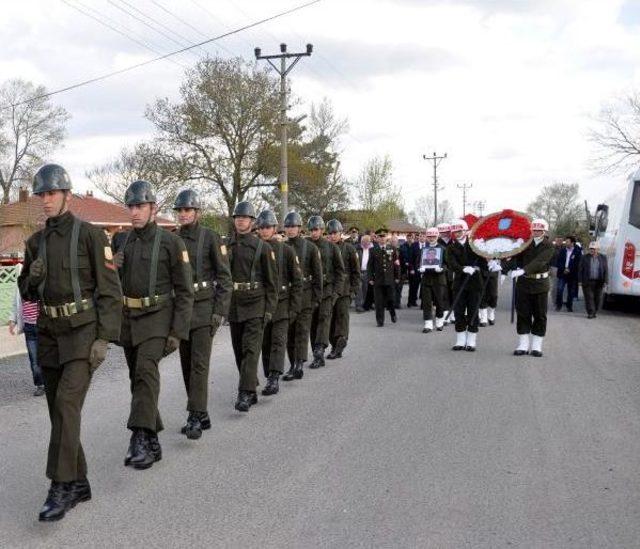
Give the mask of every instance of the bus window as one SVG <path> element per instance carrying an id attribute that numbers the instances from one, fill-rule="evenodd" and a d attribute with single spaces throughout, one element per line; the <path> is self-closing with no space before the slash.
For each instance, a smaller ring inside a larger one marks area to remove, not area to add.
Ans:
<path id="1" fill-rule="evenodd" d="M 635 181 L 633 191 L 630 208 L 629 215 L 629 223 L 635 227 L 640 229 L 640 181 Z"/>

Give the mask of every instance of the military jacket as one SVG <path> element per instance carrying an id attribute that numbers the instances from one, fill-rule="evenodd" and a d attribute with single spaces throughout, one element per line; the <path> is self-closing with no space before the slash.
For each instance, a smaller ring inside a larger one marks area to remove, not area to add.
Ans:
<path id="1" fill-rule="evenodd" d="M 236 234 L 230 238 L 228 251 L 232 277 L 234 285 L 229 312 L 229 320 L 233 322 L 243 322 L 253 318 L 264 317 L 266 313 L 275 314 L 278 300 L 276 261 L 274 252 L 270 245 L 253 234 Z M 250 289 L 236 289 L 238 284 L 246 284 L 249 283 L 257 283 L 258 287 Z"/>
<path id="2" fill-rule="evenodd" d="M 371 248 L 367 268 L 369 280 L 374 282 L 373 286 L 391 286 L 395 285 L 395 281 L 400 279 L 401 269 L 398 253 L 393 247 L 386 245 L 385 247 L 379 246 Z"/>
<path id="3" fill-rule="evenodd" d="M 505 269 L 514 269 L 521 268 L 525 270 L 525 275 L 518 278 L 516 284 L 517 290 L 530 294 L 547 293 L 550 289 L 550 279 L 548 275 L 546 278 L 536 278 L 535 275 L 540 274 L 549 273 L 550 265 L 555 251 L 553 245 L 549 242 L 548 238 L 544 238 L 537 246 L 534 241 L 522 252 L 505 262 Z"/>
<path id="4" fill-rule="evenodd" d="M 161 302 L 142 308 L 132 308 L 124 307 L 121 343 L 125 346 L 136 346 L 149 339 L 171 335 L 183 340 L 188 340 L 191 316 L 193 309 L 193 277 L 189 257 L 184 242 L 180 237 L 157 226 L 156 222 L 150 222 L 145 227 L 116 235 L 111 242 L 115 252 L 123 252 L 124 256 L 123 264 L 119 271 L 124 296 L 131 298 L 140 298 L 158 296 L 165 297 Z M 155 289 L 151 288 L 153 250 L 157 233 L 159 241 Z"/>
<path id="5" fill-rule="evenodd" d="M 227 250 L 220 237 L 217 233 L 197 223 L 181 227 L 178 232 L 184 243 L 188 253 L 193 276 L 194 292 L 194 304 L 190 327 L 192 329 L 210 325 L 213 313 L 227 317 L 233 288 Z"/>
<path id="6" fill-rule="evenodd" d="M 470 266 L 478 269 L 478 271 L 470 277 L 467 288 L 475 290 L 482 291 L 485 277 L 488 273 L 488 267 L 486 259 L 476 254 L 471 248 L 467 237 L 463 245 L 457 240 L 451 242 L 447 248 L 447 252 L 445 257 L 449 269 L 454 272 L 454 288 L 456 289 L 460 287 L 467 276 L 463 271 L 464 267 Z"/>
<path id="7" fill-rule="evenodd" d="M 302 273 L 300 267 L 299 260 L 292 247 L 274 239 L 269 242 L 273 250 L 276 259 L 277 275 L 278 297 L 278 303 L 273 320 L 275 321 L 287 318 L 298 313 L 301 307 L 302 291 Z"/>
<path id="8" fill-rule="evenodd" d="M 120 334 L 122 295 L 111 252 L 106 236 L 102 230 L 85 222 L 79 222 L 77 257 L 77 271 L 81 298 L 93 302 L 93 307 L 68 317 L 51 318 L 43 314 L 39 315 L 38 326 L 56 336 L 58 341 L 58 357 L 47 357 L 48 349 L 39 349 L 39 360 L 42 365 L 53 367 L 75 360 L 88 358 L 91 345 L 96 338 L 117 342 Z M 43 305 L 54 306 L 75 302 L 72 280 L 71 246 L 73 227 L 76 219 L 69 211 L 59 216 L 48 219 L 45 228 L 35 233 L 27 240 L 24 265 L 18 280 L 18 285 L 23 298 L 32 301 L 40 301 Z M 42 254 L 46 267 L 45 283 L 40 288 L 31 285 L 28 276 L 31 263 Z M 45 245 L 46 253 L 39 249 L 42 241 Z"/>
<path id="9" fill-rule="evenodd" d="M 442 258 L 442 262 L 441 266 L 444 270 L 441 272 L 437 272 L 432 269 L 427 269 L 422 273 L 421 284 L 428 286 L 445 286 L 447 283 L 447 276 L 448 270 L 446 260 L 446 247 L 439 242 L 433 248 L 438 248 L 441 250 Z M 421 265 L 421 251 L 416 258 L 414 268 L 417 273 Z M 432 247 L 427 242 L 426 248 Z"/>
<path id="10" fill-rule="evenodd" d="M 312 308 L 318 305 L 322 299 L 323 291 L 322 261 L 318 247 L 311 243 L 309 239 L 298 236 L 293 238 L 288 239 L 287 244 L 293 248 L 299 260 L 303 278 L 303 284 L 301 308 L 304 309 Z"/>
<path id="11" fill-rule="evenodd" d="M 337 245 L 340 251 L 346 272 L 344 279 L 344 283 L 341 289 L 338 293 L 339 296 L 350 296 L 356 294 L 361 283 L 361 277 L 359 261 L 357 253 L 353 245 L 347 241 L 340 241 Z"/>
<path id="12" fill-rule="evenodd" d="M 337 246 L 323 237 L 321 237 L 316 241 L 310 240 L 318 249 L 320 252 L 322 266 L 323 280 L 323 299 L 331 296 L 337 297 L 344 284 L 344 280 L 346 276 L 345 269 L 341 253 Z"/>

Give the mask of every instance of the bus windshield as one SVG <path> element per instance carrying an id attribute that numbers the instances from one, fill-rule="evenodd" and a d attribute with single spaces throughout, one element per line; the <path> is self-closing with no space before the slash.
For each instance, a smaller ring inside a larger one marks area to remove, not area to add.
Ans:
<path id="1" fill-rule="evenodd" d="M 640 229 L 640 181 L 635 181 L 634 185 L 629 214 L 629 223 L 635 227 Z"/>

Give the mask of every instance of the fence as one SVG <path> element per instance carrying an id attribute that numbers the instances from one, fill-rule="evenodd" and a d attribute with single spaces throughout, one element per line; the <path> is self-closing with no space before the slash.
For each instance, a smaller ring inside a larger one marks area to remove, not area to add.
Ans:
<path id="1" fill-rule="evenodd" d="M 8 324 L 8 318 L 10 314 L 20 267 L 18 266 L 12 266 L 8 267 L 0 267 L 0 326 Z"/>

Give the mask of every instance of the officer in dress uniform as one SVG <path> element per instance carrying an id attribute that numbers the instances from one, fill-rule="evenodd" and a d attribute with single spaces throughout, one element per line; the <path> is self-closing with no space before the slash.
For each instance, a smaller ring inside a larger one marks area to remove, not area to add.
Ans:
<path id="1" fill-rule="evenodd" d="M 125 192 L 125 203 L 130 213 L 133 230 L 117 234 L 112 241 L 112 248 L 116 251 L 115 262 L 120 269 L 124 305 L 120 343 L 123 347 L 129 371 L 132 399 L 127 428 L 133 431 L 124 463 L 137 469 L 147 469 L 162 457 L 158 434 L 163 428 L 158 406 L 160 387 L 159 361 L 177 350 L 181 341 L 189 338 L 189 328 L 193 307 L 193 285 L 188 253 L 181 238 L 159 227 L 154 220 L 157 212 L 156 199 L 149 182 L 140 180 L 132 183 Z"/>
<path id="2" fill-rule="evenodd" d="M 534 219 L 531 224 L 533 239 L 532 243 L 522 252 L 505 263 L 510 271 L 511 278 L 516 280 L 516 301 L 518 345 L 514 352 L 517 357 L 530 353 L 535 357 L 543 357 L 542 344 L 546 333 L 547 317 L 548 294 L 550 289 L 549 272 L 550 266 L 554 253 L 554 247 L 545 235 L 548 230 L 548 223 L 542 219 Z"/>
<path id="3" fill-rule="evenodd" d="M 421 290 L 421 300 L 424 324 L 423 333 L 431 333 L 434 327 L 433 314 L 433 306 L 435 305 L 436 313 L 435 326 L 438 331 L 442 331 L 444 324 L 444 316 L 446 299 L 445 295 L 447 290 L 446 265 L 445 260 L 446 248 L 438 242 L 438 230 L 435 226 L 426 230 L 427 246 L 422 249 L 422 257 L 418 258 L 413 269 L 422 273 Z"/>
<path id="4" fill-rule="evenodd" d="M 395 285 L 399 283 L 400 275 L 400 261 L 397 253 L 387 242 L 387 228 L 381 228 L 376 231 L 378 239 L 379 246 L 371 250 L 370 255 L 369 262 L 367 267 L 369 279 L 369 284 L 373 287 L 377 326 L 381 328 L 384 324 L 384 311 L 386 307 L 389 312 L 391 320 L 394 324 L 397 320 L 394 304 L 395 296 Z"/>
<path id="5" fill-rule="evenodd" d="M 349 310 L 352 297 L 356 295 L 361 282 L 359 262 L 357 253 L 353 245 L 347 241 L 343 241 L 342 236 L 343 228 L 341 223 L 336 219 L 332 219 L 327 224 L 328 239 L 337 246 L 340 251 L 346 273 L 342 287 L 337 289 L 338 296 L 334 305 L 331 320 L 329 340 L 332 348 L 326 358 L 331 359 L 341 358 L 343 352 L 347 345 L 349 334 Z"/>
<path id="6" fill-rule="evenodd" d="M 322 267 L 320 252 L 317 247 L 301 235 L 302 219 L 299 213 L 292 211 L 285 216 L 284 225 L 288 244 L 296 252 L 302 273 L 302 293 L 300 310 L 294 321 L 290 325 L 287 343 L 287 347 L 290 364 L 290 369 L 282 378 L 286 381 L 302 378 L 304 373 L 303 364 L 307 361 L 310 337 L 312 313 L 321 303 L 323 292 Z"/>
<path id="7" fill-rule="evenodd" d="M 446 275 L 447 287 L 445 293 L 444 312 L 445 324 L 451 323 L 455 322 L 455 313 L 450 309 L 454 299 L 453 288 L 454 274 L 452 270 L 446 269 Z M 441 223 L 437 225 L 439 235 L 438 242 L 440 244 L 446 249 L 452 241 L 451 234 L 451 225 L 448 223 Z"/>
<path id="8" fill-rule="evenodd" d="M 273 395 L 279 392 L 279 379 L 283 372 L 288 333 L 290 324 L 294 322 L 300 310 L 302 294 L 302 276 L 298 258 L 293 248 L 280 241 L 279 237 L 276 233 L 278 222 L 274 213 L 269 210 L 263 210 L 258 216 L 256 224 L 260 238 L 271 246 L 276 257 L 278 297 L 278 303 L 273 319 L 265 324 L 262 347 L 262 360 L 264 373 L 268 380 L 266 385 L 262 392 L 263 395 Z"/>
<path id="9" fill-rule="evenodd" d="M 313 349 L 314 360 L 309 368 L 319 368 L 325 365 L 324 352 L 329 343 L 329 335 L 332 311 L 335 302 L 344 285 L 344 280 L 346 275 L 341 253 L 338 247 L 324 238 L 322 234 L 325 224 L 321 216 L 315 215 L 310 217 L 308 224 L 312 242 L 320 252 L 323 276 L 323 296 L 319 306 L 313 311 L 310 336 Z"/>
<path id="10" fill-rule="evenodd" d="M 276 260 L 274 252 L 270 245 L 253 234 L 251 225 L 255 219 L 255 210 L 248 201 L 237 203 L 233 213 L 235 233 L 229 242 L 229 250 L 233 287 L 229 318 L 232 345 L 239 374 L 238 396 L 234 408 L 241 412 L 248 412 L 251 406 L 257 402 L 256 388 L 258 383 L 257 372 L 265 324 L 270 323 L 276 310 L 278 299 Z"/>
<path id="11" fill-rule="evenodd" d="M 213 338 L 223 319 L 228 313 L 232 289 L 232 283 L 226 247 L 217 233 L 201 225 L 200 221 L 202 205 L 196 192 L 190 189 L 180 191 L 175 200 L 174 205 L 180 227 L 178 233 L 185 245 L 188 253 L 193 275 L 194 303 L 191 319 L 188 339 L 181 341 L 179 350 L 183 377 L 188 398 L 187 403 L 188 416 L 186 425 L 180 431 L 190 439 L 200 439 L 203 430 L 209 429 L 211 424 L 207 409 L 210 359 Z"/>
<path id="12" fill-rule="evenodd" d="M 109 341 L 117 341 L 119 336 L 122 296 L 110 248 L 102 230 L 78 219 L 68 209 L 72 199 L 70 178 L 63 167 L 48 163 L 37 171 L 33 183 L 33 194 L 41 197 L 46 223 L 45 227 L 31 236 L 26 243 L 24 267 L 18 279 L 18 285 L 23 299 L 39 302 L 40 312 L 38 320 L 38 358 L 43 374 L 51 427 L 46 473 L 52 484 L 39 516 L 39 521 L 54 521 L 63 518 L 66 512 L 78 503 L 91 499 L 91 491 L 87 476 L 87 465 L 80 439 L 81 411 L 93 373 L 105 359 Z"/>
<path id="13" fill-rule="evenodd" d="M 487 261 L 471 250 L 467 235 L 468 227 L 464 220 L 456 220 L 451 225 L 451 233 L 455 240 L 447 247 L 446 261 L 449 268 L 455 273 L 454 284 L 454 294 L 458 296 L 458 301 L 454 308 L 455 318 L 456 342 L 452 349 L 456 351 L 460 350 L 475 351 L 478 328 L 478 313 L 485 276 L 488 271 Z"/>

